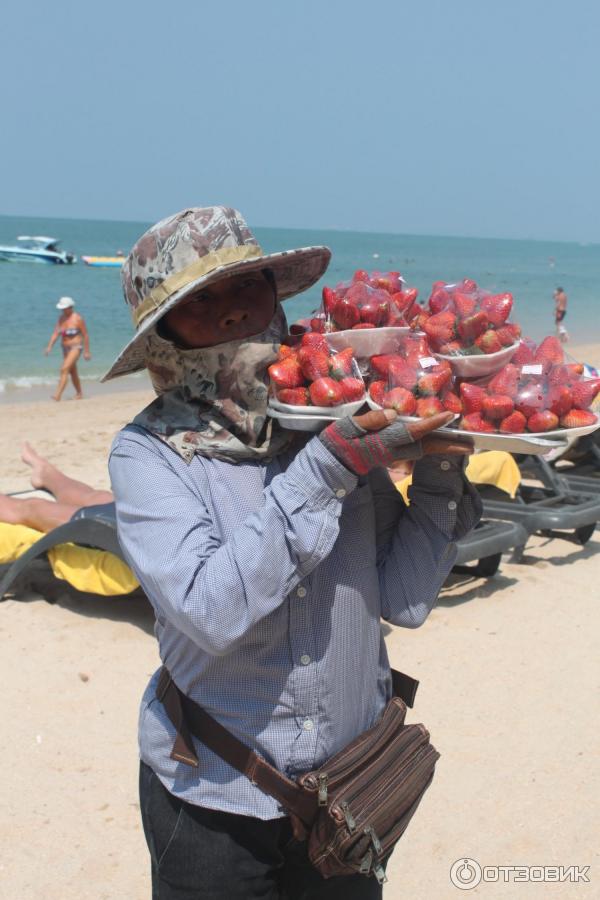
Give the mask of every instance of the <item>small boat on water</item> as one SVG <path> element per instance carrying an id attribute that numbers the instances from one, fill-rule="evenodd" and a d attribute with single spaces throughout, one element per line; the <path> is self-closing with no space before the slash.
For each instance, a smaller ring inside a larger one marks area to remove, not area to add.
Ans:
<path id="1" fill-rule="evenodd" d="M 125 256 L 91 256 L 88 255 L 80 257 L 86 265 L 96 267 L 121 267 L 125 260 Z"/>
<path id="2" fill-rule="evenodd" d="M 59 240 L 45 236 L 17 236 L 18 245 L 0 245 L 0 261 L 16 261 L 37 262 L 57 264 L 74 264 L 77 258 L 74 254 L 62 251 L 59 247 Z"/>

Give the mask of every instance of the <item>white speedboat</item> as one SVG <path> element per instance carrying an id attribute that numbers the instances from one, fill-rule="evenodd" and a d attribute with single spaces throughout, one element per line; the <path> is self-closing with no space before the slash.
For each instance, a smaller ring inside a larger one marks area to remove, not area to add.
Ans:
<path id="1" fill-rule="evenodd" d="M 73 264 L 77 258 L 74 254 L 65 252 L 60 249 L 58 240 L 47 236 L 17 236 L 18 245 L 0 245 L 0 261 L 23 261 L 62 264 Z"/>

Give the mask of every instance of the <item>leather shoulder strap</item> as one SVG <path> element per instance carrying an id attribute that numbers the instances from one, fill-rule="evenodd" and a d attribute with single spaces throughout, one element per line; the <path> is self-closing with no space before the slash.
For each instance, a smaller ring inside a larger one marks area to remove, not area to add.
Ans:
<path id="1" fill-rule="evenodd" d="M 203 709 L 178 690 L 167 669 L 162 667 L 157 688 L 157 697 L 162 703 L 177 732 L 171 756 L 175 760 L 198 767 L 198 760 L 191 737 L 190 732 L 210 749 L 262 790 L 276 799 L 288 810 L 293 811 L 307 826 L 312 822 L 316 809 L 316 801 L 300 788 L 298 784 L 285 776 L 233 735 Z"/>

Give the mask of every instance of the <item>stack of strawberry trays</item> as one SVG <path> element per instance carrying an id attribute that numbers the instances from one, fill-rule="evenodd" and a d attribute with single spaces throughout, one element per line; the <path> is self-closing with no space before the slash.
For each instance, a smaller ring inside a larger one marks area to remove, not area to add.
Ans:
<path id="1" fill-rule="evenodd" d="M 558 338 L 546 336 L 538 346 L 521 335 L 521 328 L 512 316 L 514 303 L 511 293 L 493 294 L 467 278 L 456 284 L 436 281 L 425 307 L 417 305 L 417 289 L 407 288 L 400 273 L 356 271 L 351 281 L 324 288 L 321 310 L 291 326 L 290 346 L 282 346 L 279 361 L 270 367 L 271 397 L 269 412 L 285 427 L 316 431 L 334 418 L 356 413 L 365 402 L 373 409 L 392 408 L 402 417 L 412 421 L 449 410 L 456 418 L 437 433 L 461 438 L 481 449 L 504 449 L 510 452 L 544 453 L 597 428 L 600 424 L 591 404 L 600 394 L 600 379 L 585 377 L 583 364 L 566 358 Z"/>

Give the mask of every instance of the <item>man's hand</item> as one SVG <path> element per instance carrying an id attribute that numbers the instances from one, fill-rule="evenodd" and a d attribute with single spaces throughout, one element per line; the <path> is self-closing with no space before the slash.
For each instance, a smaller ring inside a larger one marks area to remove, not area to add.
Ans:
<path id="1" fill-rule="evenodd" d="M 448 424 L 455 417 L 449 412 L 444 412 L 415 422 L 405 423 L 407 429 L 414 442 L 422 441 L 422 450 L 424 455 L 440 454 L 447 455 L 470 455 L 473 451 L 473 446 L 468 443 L 455 440 L 451 437 L 447 439 L 436 435 L 431 435 L 432 432 Z M 392 423 L 398 417 L 394 410 L 376 410 L 353 418 L 358 426 L 370 432 L 382 430 Z"/>

